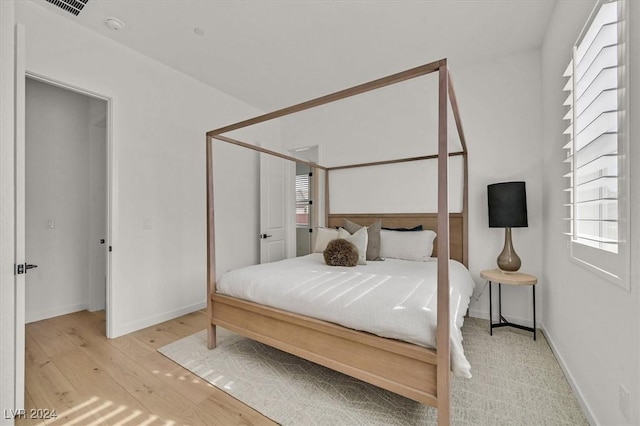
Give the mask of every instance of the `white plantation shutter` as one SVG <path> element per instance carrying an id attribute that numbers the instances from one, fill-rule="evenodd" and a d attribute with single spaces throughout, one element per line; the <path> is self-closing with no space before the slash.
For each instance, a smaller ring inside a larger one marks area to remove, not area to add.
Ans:
<path id="1" fill-rule="evenodd" d="M 568 79 L 564 89 L 569 94 L 564 104 L 569 109 L 564 117 L 568 124 L 565 132 L 569 141 L 563 146 L 567 151 L 565 162 L 568 166 L 568 185 L 566 190 L 568 198 L 567 234 L 571 237 L 570 249 L 573 258 L 592 267 L 615 281 L 624 281 L 627 255 L 626 234 L 627 229 L 625 168 L 626 150 L 624 123 L 625 100 L 624 95 L 624 38 L 623 1 L 599 2 L 573 51 L 572 58 L 564 74 Z"/>

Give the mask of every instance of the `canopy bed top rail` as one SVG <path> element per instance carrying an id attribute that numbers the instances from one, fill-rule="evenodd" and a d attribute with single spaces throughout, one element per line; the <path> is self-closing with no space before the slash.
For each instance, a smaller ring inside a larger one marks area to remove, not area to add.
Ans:
<path id="1" fill-rule="evenodd" d="M 447 70 L 448 84 L 448 91 L 449 101 L 451 105 L 453 113 L 456 126 L 457 132 L 459 136 L 462 148 L 462 152 L 467 153 L 467 147 L 466 140 L 460 116 L 459 111 L 457 100 L 453 84 L 449 70 Z"/>
<path id="2" fill-rule="evenodd" d="M 439 158 L 437 154 L 414 157 L 402 158 L 372 162 L 329 167 L 326 167 L 313 162 L 262 147 L 221 135 L 216 135 L 211 138 L 249 149 L 274 156 L 306 165 L 310 167 L 328 171 L 340 170 L 354 168 L 385 165 L 406 162 L 430 160 Z M 449 153 L 449 157 L 461 156 L 465 156 L 467 152 L 461 151 Z"/>
<path id="3" fill-rule="evenodd" d="M 308 101 L 243 121 L 208 132 L 207 136 L 214 136 L 267 121 L 326 104 L 394 84 L 437 71 L 442 67 L 446 67 L 447 63 L 447 59 L 442 59 L 437 61 L 381 78 Z"/>
<path id="4" fill-rule="evenodd" d="M 398 159 L 381 161 L 339 166 L 327 167 L 326 170 L 330 171 L 347 169 L 354 168 L 384 165 L 415 161 L 420 161 L 433 159 L 437 159 L 439 155 L 435 154 L 434 155 L 430 155 Z M 467 154 L 462 151 L 458 152 L 450 153 L 447 155 L 450 157 L 459 156 L 463 156 Z"/>
<path id="5" fill-rule="evenodd" d="M 267 154 L 295 162 L 306 165 L 313 168 L 317 168 L 323 170 L 327 170 L 327 168 L 310 161 L 305 160 L 285 154 L 265 148 L 258 146 L 220 135 L 212 136 L 211 137 L 218 140 L 239 146 L 263 153 Z"/>

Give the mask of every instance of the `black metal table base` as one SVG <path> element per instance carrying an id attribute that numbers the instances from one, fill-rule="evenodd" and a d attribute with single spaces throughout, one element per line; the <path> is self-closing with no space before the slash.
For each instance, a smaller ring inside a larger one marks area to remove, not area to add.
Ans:
<path id="1" fill-rule="evenodd" d="M 501 283 L 499 283 L 499 297 L 498 301 L 499 305 L 499 322 L 495 323 L 493 322 L 492 299 L 492 286 L 493 282 L 489 280 L 489 288 L 490 310 L 490 336 L 494 328 L 507 327 L 511 327 L 531 332 L 533 333 L 533 340 L 536 341 L 536 325 L 535 298 L 535 285 L 532 285 L 533 297 L 533 323 L 534 327 L 529 327 L 507 321 L 501 314 Z"/>

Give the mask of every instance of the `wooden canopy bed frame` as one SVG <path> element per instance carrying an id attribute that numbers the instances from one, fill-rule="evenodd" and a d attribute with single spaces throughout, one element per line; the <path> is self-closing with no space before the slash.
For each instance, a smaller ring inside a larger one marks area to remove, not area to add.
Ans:
<path id="1" fill-rule="evenodd" d="M 210 320 L 208 331 L 208 348 L 213 349 L 216 345 L 216 326 L 221 326 L 234 332 L 420 402 L 438 408 L 438 425 L 447 425 L 450 421 L 450 359 L 449 258 L 456 259 L 468 267 L 468 162 L 467 149 L 455 95 L 446 59 L 428 64 L 211 131 L 206 134 L 207 196 L 207 263 L 208 313 Z M 383 227 L 412 227 L 419 224 L 438 233 L 434 251 L 437 255 L 437 350 L 354 330 L 331 323 L 219 294 L 216 290 L 214 182 L 213 163 L 213 139 L 219 140 L 308 165 L 325 172 L 325 198 L 326 226 L 341 226 L 344 217 L 364 226 L 381 217 Z M 224 136 L 228 132 L 291 114 L 435 72 L 438 72 L 438 153 L 433 155 L 335 167 L 326 167 Z M 329 214 L 329 179 L 331 170 L 371 166 L 421 160 L 436 160 L 438 167 L 438 213 L 410 214 Z M 448 213 L 448 158 L 452 156 L 463 156 L 463 200 L 461 213 Z M 448 107 L 450 103 L 462 151 L 448 153 Z"/>

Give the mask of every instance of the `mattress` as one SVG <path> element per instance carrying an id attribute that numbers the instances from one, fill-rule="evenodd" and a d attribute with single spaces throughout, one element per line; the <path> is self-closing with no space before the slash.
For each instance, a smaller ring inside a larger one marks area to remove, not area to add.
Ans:
<path id="1" fill-rule="evenodd" d="M 419 262 L 391 259 L 350 267 L 326 266 L 321 252 L 309 255 L 276 262 L 251 266 L 231 271 L 223 275 L 217 283 L 217 292 L 226 295 L 341 325 L 346 327 L 412 343 L 423 346 L 436 348 L 437 310 L 437 260 Z M 475 283 L 466 268 L 456 260 L 450 260 L 450 273 L 451 357 L 452 371 L 458 376 L 471 377 L 470 366 L 463 352 L 461 328 Z"/>

